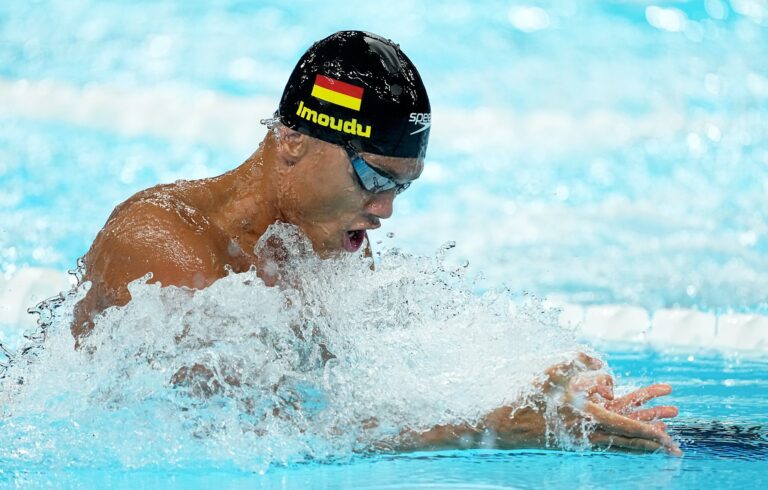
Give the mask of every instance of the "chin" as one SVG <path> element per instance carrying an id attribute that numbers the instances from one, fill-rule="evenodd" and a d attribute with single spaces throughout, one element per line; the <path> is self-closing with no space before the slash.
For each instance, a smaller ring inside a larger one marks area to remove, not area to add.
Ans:
<path id="1" fill-rule="evenodd" d="M 339 241 L 325 237 L 321 239 L 311 239 L 313 249 L 320 258 L 325 259 L 338 256 L 345 252 Z"/>

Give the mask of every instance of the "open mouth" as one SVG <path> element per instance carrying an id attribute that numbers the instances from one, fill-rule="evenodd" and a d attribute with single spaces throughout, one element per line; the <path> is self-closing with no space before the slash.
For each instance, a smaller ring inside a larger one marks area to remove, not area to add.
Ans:
<path id="1" fill-rule="evenodd" d="M 351 230 L 353 231 L 348 231 L 344 234 L 343 243 L 343 247 L 346 251 L 351 252 L 355 252 L 360 249 L 366 237 L 366 233 L 365 230 Z"/>

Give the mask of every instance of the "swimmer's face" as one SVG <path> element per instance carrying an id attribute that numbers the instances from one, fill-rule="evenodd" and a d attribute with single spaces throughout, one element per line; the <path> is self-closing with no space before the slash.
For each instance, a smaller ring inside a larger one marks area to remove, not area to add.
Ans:
<path id="1" fill-rule="evenodd" d="M 376 193 L 368 192 L 361 185 L 353 169 L 348 154 L 342 147 L 309 137 L 304 137 L 308 146 L 303 156 L 287 169 L 280 201 L 285 219 L 301 228 L 312 242 L 316 252 L 322 256 L 327 256 L 342 252 L 355 252 L 363 246 L 367 230 L 378 228 L 382 219 L 388 218 L 392 215 L 396 189 Z M 368 164 L 378 171 L 390 176 L 399 182 L 409 182 L 419 177 L 423 168 L 423 159 L 389 157 L 367 153 L 360 153 Z"/>

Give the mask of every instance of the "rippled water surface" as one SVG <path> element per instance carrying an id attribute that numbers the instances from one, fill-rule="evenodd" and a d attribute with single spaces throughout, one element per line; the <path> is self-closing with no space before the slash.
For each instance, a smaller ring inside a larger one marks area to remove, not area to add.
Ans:
<path id="1" fill-rule="evenodd" d="M 608 353 L 608 359 L 625 382 L 642 383 L 651 380 L 667 380 L 677 388 L 670 401 L 682 407 L 679 421 L 671 425 L 685 452 L 683 459 L 652 455 L 643 456 L 602 453 L 579 454 L 547 451 L 458 451 L 358 458 L 340 463 L 311 463 L 272 468 L 264 475 L 231 469 L 199 467 L 183 469 L 127 470 L 123 468 L 44 471 L 35 470 L 4 472 L 5 479 L 23 487 L 65 480 L 86 487 L 109 485 L 121 488 L 134 488 L 139 484 L 169 488 L 216 487 L 229 488 L 491 488 L 637 488 L 660 487 L 691 488 L 732 485 L 738 488 L 761 488 L 767 482 L 768 438 L 766 403 L 768 363 L 706 356 L 689 362 L 684 354 L 675 361 L 661 361 L 657 353 Z"/>

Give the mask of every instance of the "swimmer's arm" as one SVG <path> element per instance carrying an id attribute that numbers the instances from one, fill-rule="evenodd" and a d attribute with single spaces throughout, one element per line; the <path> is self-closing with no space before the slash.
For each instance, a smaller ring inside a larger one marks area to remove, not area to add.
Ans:
<path id="1" fill-rule="evenodd" d="M 492 411 L 479 424 L 443 425 L 421 432 L 407 430 L 403 432 L 394 448 L 398 451 L 424 451 L 454 449 L 489 448 L 509 450 L 514 449 L 543 449 L 559 446 L 547 443 L 544 407 L 519 407 L 505 406 Z M 570 428 L 572 437 L 579 438 L 583 435 L 577 429 L 587 418 L 597 426 L 594 432 L 587 434 L 587 440 L 593 447 L 634 452 L 652 452 L 661 450 L 673 455 L 681 455 L 679 448 L 664 430 L 651 424 L 620 415 L 592 402 L 588 402 L 581 413 L 560 413 L 564 425 Z M 655 413 L 653 419 L 664 417 L 662 413 Z"/>
<path id="2" fill-rule="evenodd" d="M 151 283 L 159 282 L 165 285 L 184 286 L 200 289 L 209 285 L 223 274 L 223 268 L 213 259 L 214 255 L 202 238 L 187 230 L 172 213 L 149 204 L 138 204 L 108 222 L 98 235 L 85 258 L 86 270 L 84 281 L 91 281 L 91 287 L 83 300 L 76 305 L 74 322 L 72 328 L 73 335 L 78 338 L 92 329 L 94 316 L 111 306 L 124 306 L 131 298 L 126 285 L 152 271 Z"/>
<path id="3" fill-rule="evenodd" d="M 581 353 L 574 361 L 553 366 L 546 371 L 546 380 L 535 388 L 546 394 L 558 393 L 562 398 L 553 415 L 559 419 L 561 426 L 577 439 L 586 436 L 591 446 L 630 451 L 650 452 L 660 450 L 679 456 L 682 451 L 666 432 L 666 426 L 659 419 L 676 417 L 678 410 L 672 406 L 641 408 L 647 401 L 672 393 L 669 385 L 657 384 L 642 388 L 617 399 L 613 398 L 613 379 L 608 375 L 595 373 L 602 365 L 598 360 Z M 478 423 L 436 426 L 426 431 L 404 430 L 395 445 L 396 450 L 405 451 L 469 448 L 530 449 L 547 447 L 545 412 L 548 408 L 544 397 L 515 407 L 507 406 L 493 410 Z M 593 424 L 594 430 L 586 434 L 582 432 L 585 423 Z"/>

